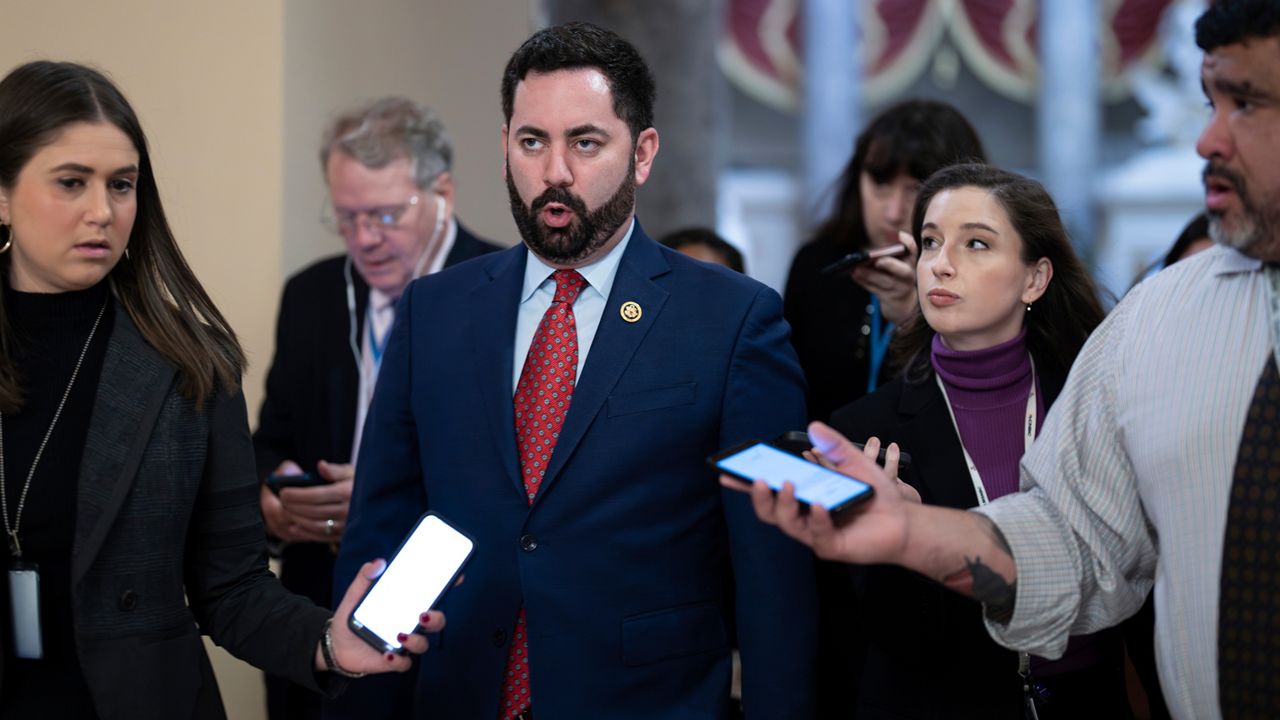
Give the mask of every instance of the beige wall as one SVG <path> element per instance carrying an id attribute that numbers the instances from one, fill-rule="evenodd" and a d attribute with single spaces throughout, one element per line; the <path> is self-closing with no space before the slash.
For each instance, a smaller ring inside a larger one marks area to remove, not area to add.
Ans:
<path id="1" fill-rule="evenodd" d="M 500 177 L 498 81 L 507 56 L 530 31 L 530 0 L 470 0 L 464 4 L 433 0 L 383 0 L 355 3 L 339 0 L 228 0 L 213 4 L 147 0 L 121 0 L 96 4 L 73 0 L 7 0 L 0 24 L 0 73 L 24 61 L 43 58 L 87 62 L 109 73 L 134 104 L 148 135 L 163 200 L 183 252 L 244 343 L 251 364 L 244 383 L 251 419 L 260 405 L 263 377 L 271 358 L 275 312 L 283 278 L 312 259 L 339 250 L 339 240 L 325 234 L 316 222 L 324 190 L 314 151 L 325 117 L 355 100 L 390 93 L 405 94 L 435 106 L 455 139 L 459 215 L 477 232 L 510 245 L 515 238 Z M 264 717 L 260 675 L 218 650 L 214 658 L 230 717 L 252 719 Z"/>

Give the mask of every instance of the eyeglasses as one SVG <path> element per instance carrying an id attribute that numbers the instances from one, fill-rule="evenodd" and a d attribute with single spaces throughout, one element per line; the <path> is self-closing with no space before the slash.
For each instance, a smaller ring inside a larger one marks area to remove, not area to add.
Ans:
<path id="1" fill-rule="evenodd" d="M 377 207 L 363 210 L 335 209 L 327 198 L 324 203 L 320 220 L 323 225 L 331 231 L 344 235 L 350 234 L 362 226 L 366 231 L 379 233 L 399 229 L 402 218 L 411 208 L 419 203 L 420 195 L 414 195 L 402 204 Z"/>

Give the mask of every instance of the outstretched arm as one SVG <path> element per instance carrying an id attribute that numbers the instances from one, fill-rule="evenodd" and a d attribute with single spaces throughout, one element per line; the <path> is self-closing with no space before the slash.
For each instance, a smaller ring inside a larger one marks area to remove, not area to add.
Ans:
<path id="1" fill-rule="evenodd" d="M 995 524 L 984 516 L 971 512 L 923 505 L 906 500 L 895 484 L 877 465 L 841 435 L 823 423 L 810 424 L 810 438 L 817 450 L 841 472 L 869 483 L 876 490 L 873 498 L 833 519 L 825 508 L 814 506 L 804 513 L 790 482 L 776 495 L 762 480 L 750 488 L 753 505 L 761 520 L 779 527 L 787 535 L 811 547 L 822 558 L 861 564 L 891 563 L 901 565 L 932 578 L 954 590 L 983 602 L 991 619 L 1006 622 L 1013 612 L 1017 573 L 1011 551 Z M 721 481 L 725 487 L 742 490 L 741 481 L 725 477 Z"/>

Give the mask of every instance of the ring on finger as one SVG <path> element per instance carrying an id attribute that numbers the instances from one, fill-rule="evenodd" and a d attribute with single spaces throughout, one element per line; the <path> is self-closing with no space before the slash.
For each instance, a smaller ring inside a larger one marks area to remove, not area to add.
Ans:
<path id="1" fill-rule="evenodd" d="M 325 521 L 324 531 L 326 536 L 333 536 L 336 524 L 334 519 L 330 518 Z"/>

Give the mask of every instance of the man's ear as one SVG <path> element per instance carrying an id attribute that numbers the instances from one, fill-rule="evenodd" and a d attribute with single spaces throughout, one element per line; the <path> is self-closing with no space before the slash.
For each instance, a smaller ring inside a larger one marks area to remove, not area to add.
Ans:
<path id="1" fill-rule="evenodd" d="M 650 127 L 642 131 L 637 138 L 634 150 L 635 172 L 635 182 L 637 186 L 643 185 L 647 179 L 651 171 L 652 164 L 659 150 L 659 136 L 655 128 Z"/>
<path id="2" fill-rule="evenodd" d="M 443 171 L 436 179 L 432 185 L 431 190 L 439 196 L 444 199 L 446 206 L 445 214 L 447 218 L 453 214 L 455 197 L 455 188 L 450 171 Z"/>

